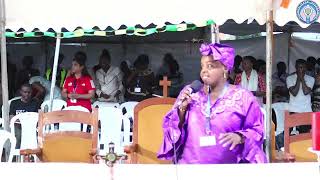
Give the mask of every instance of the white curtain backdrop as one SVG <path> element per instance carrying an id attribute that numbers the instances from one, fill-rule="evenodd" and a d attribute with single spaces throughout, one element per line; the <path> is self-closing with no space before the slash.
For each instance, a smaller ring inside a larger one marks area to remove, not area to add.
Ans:
<path id="1" fill-rule="evenodd" d="M 308 41 L 295 38 L 292 38 L 290 50 L 290 59 L 289 72 L 294 72 L 295 70 L 295 61 L 298 59 L 307 59 L 307 57 L 312 56 L 316 58 L 320 58 L 320 42 L 318 41 Z"/>

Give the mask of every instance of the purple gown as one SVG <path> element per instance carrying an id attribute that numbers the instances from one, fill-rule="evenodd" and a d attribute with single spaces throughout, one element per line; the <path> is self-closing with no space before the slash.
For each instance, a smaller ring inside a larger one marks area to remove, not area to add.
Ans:
<path id="1" fill-rule="evenodd" d="M 258 163 L 263 163 L 267 162 L 266 157 L 262 149 L 264 128 L 263 123 L 263 116 L 258 103 L 252 93 L 237 86 L 228 86 L 223 95 L 219 97 L 215 103 L 210 105 L 212 113 L 210 117 L 211 135 L 215 135 L 216 139 L 216 145 L 208 146 L 200 146 L 200 137 L 206 136 L 206 120 L 205 115 L 207 104 L 207 95 L 202 88 L 199 92 L 193 94 L 191 102 L 185 116 L 185 123 L 181 129 L 178 128 L 179 120 L 177 102 L 164 118 L 163 126 L 164 138 L 163 143 L 158 153 L 158 159 L 172 160 L 177 159 L 178 164 L 212 164 L 235 163 L 243 162 Z M 245 143 L 236 146 L 233 150 L 229 150 L 230 146 L 224 147 L 219 143 L 219 134 L 228 132 L 237 132 L 242 134 L 245 138 Z M 176 153 L 175 154 L 173 144 L 175 144 Z"/>

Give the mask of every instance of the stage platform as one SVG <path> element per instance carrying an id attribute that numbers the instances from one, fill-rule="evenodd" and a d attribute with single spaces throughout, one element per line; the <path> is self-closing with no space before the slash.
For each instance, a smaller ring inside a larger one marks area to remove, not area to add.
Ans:
<path id="1" fill-rule="evenodd" d="M 131 164 L 118 164 L 114 166 L 112 170 L 104 164 L 91 164 L 69 163 L 0 163 L 0 179 L 3 180 L 24 179 L 41 180 L 47 179 L 54 180 L 61 180 L 65 179 L 72 180 L 88 180 L 92 179 L 101 180 L 107 180 L 109 179 L 118 180 L 187 180 L 191 179 L 200 180 L 218 179 L 255 180 L 267 179 L 272 180 L 320 180 L 320 163 L 294 163 L 254 164 L 202 165 L 143 165 L 139 164 L 135 165 Z"/>

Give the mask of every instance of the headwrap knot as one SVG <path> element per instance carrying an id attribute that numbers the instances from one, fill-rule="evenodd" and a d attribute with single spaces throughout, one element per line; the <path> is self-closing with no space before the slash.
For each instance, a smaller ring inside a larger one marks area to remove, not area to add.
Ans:
<path id="1" fill-rule="evenodd" d="M 226 66 L 227 70 L 230 71 L 233 69 L 235 53 L 235 49 L 230 46 L 222 44 L 214 43 L 210 43 L 212 44 L 202 44 L 200 48 L 200 52 L 203 56 L 207 56 L 212 55 L 214 60 L 218 60 L 219 61 Z"/>

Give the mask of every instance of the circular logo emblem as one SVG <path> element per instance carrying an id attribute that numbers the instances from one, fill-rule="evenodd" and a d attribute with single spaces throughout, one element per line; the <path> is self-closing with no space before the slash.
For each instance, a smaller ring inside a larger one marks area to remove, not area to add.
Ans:
<path id="1" fill-rule="evenodd" d="M 308 0 L 304 0 L 306 1 L 302 1 L 298 6 L 296 10 L 296 14 L 299 20 L 304 23 L 309 24 L 311 24 L 317 21 L 319 17 L 320 11 L 319 6 L 314 1 Z"/>

